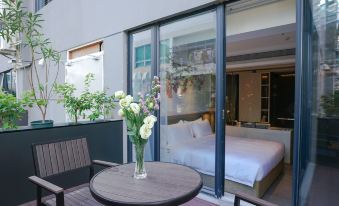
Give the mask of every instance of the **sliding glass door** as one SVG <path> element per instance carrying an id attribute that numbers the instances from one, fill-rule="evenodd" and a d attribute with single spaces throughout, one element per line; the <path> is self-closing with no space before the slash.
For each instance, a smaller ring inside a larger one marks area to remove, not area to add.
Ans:
<path id="1" fill-rule="evenodd" d="M 153 75 L 159 75 L 161 82 L 161 97 L 160 111 L 157 124 L 146 153 L 148 160 L 157 160 L 174 163 L 181 164 L 194 168 L 201 173 L 206 190 L 220 197 L 224 195 L 224 170 L 225 126 L 224 122 L 225 94 L 225 9 L 224 4 L 219 4 L 179 19 L 170 19 L 164 22 L 155 24 L 147 28 L 131 32 L 129 36 L 129 92 L 134 96 L 136 101 L 138 93 L 144 93 L 150 89 L 150 80 Z M 132 147 L 130 142 L 128 149 L 129 161 L 132 161 Z"/>
<path id="2" fill-rule="evenodd" d="M 216 89 L 216 12 L 213 10 L 201 14 L 189 17 L 160 26 L 159 30 L 160 42 L 160 78 L 162 86 L 161 94 L 160 123 L 160 145 L 161 161 L 171 162 L 186 165 L 197 169 L 203 176 L 205 185 L 213 188 L 215 179 L 215 111 Z"/>
<path id="3" fill-rule="evenodd" d="M 296 123 L 296 146 L 295 151 L 298 151 L 295 158 L 295 174 L 297 174 L 294 183 L 294 204 L 303 206 L 306 205 L 338 205 L 339 196 L 339 132 L 338 128 L 339 120 L 339 33 L 338 25 L 339 13 L 339 2 L 336 0 L 303 0 L 298 2 L 298 34 L 300 35 L 298 39 L 298 67 L 299 69 L 297 77 L 298 86 L 296 98 L 298 99 L 296 108 L 299 113 L 300 118 Z"/>

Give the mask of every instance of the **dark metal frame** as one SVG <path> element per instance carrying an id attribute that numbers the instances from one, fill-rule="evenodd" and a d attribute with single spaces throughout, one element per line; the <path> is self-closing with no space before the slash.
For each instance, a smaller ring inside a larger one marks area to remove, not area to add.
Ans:
<path id="1" fill-rule="evenodd" d="M 297 35 L 296 50 L 296 69 L 295 92 L 295 113 L 294 136 L 294 145 L 293 152 L 294 150 L 293 165 L 293 180 L 292 205 L 299 205 L 300 189 L 301 181 L 304 175 L 304 164 L 307 160 L 309 151 L 308 147 L 311 127 L 311 115 L 312 105 L 309 100 L 312 100 L 312 87 L 313 83 L 312 62 L 312 39 L 313 41 L 312 32 L 314 26 L 312 19 L 310 0 L 300 0 L 296 1 L 297 17 L 296 22 L 297 26 L 296 37 Z"/>
<path id="2" fill-rule="evenodd" d="M 225 5 L 218 5 L 216 12 L 217 25 L 216 44 L 216 106 L 215 110 L 216 122 L 216 134 L 215 167 L 215 194 L 217 198 L 221 198 L 224 194 L 224 187 L 225 165 L 225 111 L 226 77 L 226 70 L 225 72 L 226 64 L 226 32 Z"/>
<path id="3" fill-rule="evenodd" d="M 304 25 L 303 22 L 304 12 L 303 8 L 304 4 L 304 0 L 299 0 L 301 1 L 296 1 L 296 12 L 297 10 L 296 19 L 297 26 L 296 37 L 296 55 L 295 84 L 295 107 L 294 111 L 295 116 L 294 127 L 294 145 L 293 152 L 294 150 L 293 165 L 293 182 L 292 205 L 298 205 L 299 185 L 299 177 L 298 175 L 300 167 L 299 164 L 299 148 L 301 132 L 300 133 L 301 122 L 301 118 L 302 92 L 302 70 L 303 66 L 302 55 L 303 57 L 302 43 L 304 38 L 303 35 L 303 29 Z"/>

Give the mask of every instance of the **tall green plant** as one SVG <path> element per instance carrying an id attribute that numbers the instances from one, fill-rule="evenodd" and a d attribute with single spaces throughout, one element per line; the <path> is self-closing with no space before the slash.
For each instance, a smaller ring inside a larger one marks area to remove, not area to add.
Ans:
<path id="1" fill-rule="evenodd" d="M 76 89 L 74 85 L 69 83 L 61 84 L 55 86 L 56 93 L 60 95 L 61 99 L 58 100 L 59 103 L 63 103 L 66 110 L 73 120 L 77 123 L 79 118 L 82 117 L 86 118 L 86 112 L 89 113 L 88 118 L 93 121 L 97 119 L 102 115 L 105 115 L 110 110 L 115 107 L 114 100 L 114 96 L 107 96 L 105 92 L 95 91 L 97 92 L 90 92 L 89 88 L 90 88 L 91 83 L 94 79 L 94 74 L 90 73 L 86 75 L 84 83 L 84 91 L 79 96 L 75 96 L 74 91 L 75 93 Z"/>
<path id="2" fill-rule="evenodd" d="M 0 17 L 1 27 L 0 36 L 9 43 L 10 43 L 15 50 L 12 54 L 15 61 L 15 69 L 22 67 L 22 61 L 21 52 L 22 48 L 26 48 L 30 51 L 31 57 L 31 63 L 28 67 L 28 78 L 31 92 L 30 90 L 26 96 L 30 96 L 33 102 L 39 109 L 41 113 L 43 122 L 46 118 L 48 105 L 54 90 L 53 87 L 57 79 L 59 73 L 60 59 L 60 54 L 51 47 L 51 43 L 49 39 L 45 37 L 41 30 L 42 26 L 41 23 L 43 20 L 41 14 L 25 11 L 22 0 L 3 0 L 3 9 L 0 13 Z M 51 74 L 51 68 L 56 66 L 56 70 L 53 77 Z M 41 59 L 41 65 L 37 65 L 37 59 Z"/>
<path id="3" fill-rule="evenodd" d="M 2 128 L 6 129 L 13 128 L 17 128 L 17 123 L 16 125 L 17 120 L 21 119 L 25 111 L 25 107 L 30 106 L 31 106 L 31 102 L 29 98 L 25 97 L 25 98 L 21 100 L 17 100 L 17 98 L 11 94 L 7 93 L 4 92 L 0 90 L 0 121 L 2 125 Z"/>

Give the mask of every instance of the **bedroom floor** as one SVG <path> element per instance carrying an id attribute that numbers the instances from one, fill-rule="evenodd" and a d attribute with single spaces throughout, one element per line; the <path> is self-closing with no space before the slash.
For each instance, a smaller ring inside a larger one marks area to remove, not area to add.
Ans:
<path id="1" fill-rule="evenodd" d="M 292 169 L 291 165 L 285 164 L 283 174 L 278 177 L 278 178 L 269 189 L 264 196 L 263 199 L 268 201 L 279 205 L 280 206 L 288 206 L 291 204 L 292 186 Z"/>

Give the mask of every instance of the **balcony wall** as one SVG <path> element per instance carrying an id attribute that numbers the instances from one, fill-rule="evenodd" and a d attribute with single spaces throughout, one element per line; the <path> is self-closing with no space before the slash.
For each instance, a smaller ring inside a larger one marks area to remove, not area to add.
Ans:
<path id="1" fill-rule="evenodd" d="M 0 131 L 0 162 L 1 166 L 0 175 L 1 179 L 0 194 L 0 205 L 4 205 L 8 206 L 21 204 L 35 199 L 35 186 L 27 180 L 27 177 L 34 175 L 34 168 L 31 145 L 37 143 L 49 142 L 54 140 L 73 139 L 79 137 L 86 137 L 88 142 L 90 154 L 93 159 L 97 159 L 119 163 L 123 163 L 123 123 L 120 119 L 115 121 L 105 121 L 93 123 L 84 123 L 76 125 L 72 125 L 60 124 L 50 128 L 38 129 L 33 129 L 29 127 L 24 127 L 17 130 L 9 131 Z M 89 171 L 80 169 L 75 172 L 69 173 L 66 178 L 63 176 L 50 178 L 50 180 L 60 186 L 66 188 L 88 182 Z"/>

